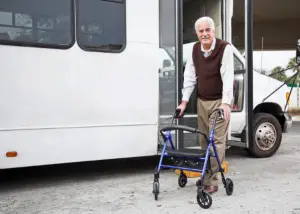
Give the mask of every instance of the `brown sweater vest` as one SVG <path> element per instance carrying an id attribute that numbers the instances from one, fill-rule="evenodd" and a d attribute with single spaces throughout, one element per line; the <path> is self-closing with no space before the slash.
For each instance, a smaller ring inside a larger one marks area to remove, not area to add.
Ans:
<path id="1" fill-rule="evenodd" d="M 215 48 L 210 55 L 206 58 L 201 50 L 201 43 L 199 42 L 195 43 L 193 50 L 193 62 L 195 67 L 197 79 L 197 95 L 200 99 L 205 100 L 216 100 L 222 98 L 223 84 L 220 72 L 222 59 L 225 47 L 229 43 L 223 40 L 216 39 L 216 43 Z"/>

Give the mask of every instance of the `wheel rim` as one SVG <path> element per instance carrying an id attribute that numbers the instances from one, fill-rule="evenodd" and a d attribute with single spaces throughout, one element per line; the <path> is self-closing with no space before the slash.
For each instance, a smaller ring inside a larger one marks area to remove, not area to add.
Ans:
<path id="1" fill-rule="evenodd" d="M 271 149 L 274 145 L 276 141 L 277 137 L 277 133 L 275 127 L 270 123 L 266 122 L 264 123 L 263 123 L 257 128 L 255 136 L 255 141 L 257 146 L 262 150 L 267 150 Z"/>
<path id="2" fill-rule="evenodd" d="M 153 185 L 153 192 L 154 194 L 158 194 L 159 192 L 159 183 L 158 182 L 154 182 Z"/>
<path id="3" fill-rule="evenodd" d="M 183 185 L 184 187 L 187 182 L 187 178 L 183 175 L 179 177 L 179 184 L 182 188 Z"/>
<path id="4" fill-rule="evenodd" d="M 205 206 L 208 206 L 209 204 L 209 199 L 206 194 L 205 196 L 204 194 L 204 199 L 203 201 L 201 197 L 199 197 L 199 199 L 200 203 Z"/>
<path id="5" fill-rule="evenodd" d="M 203 208 L 208 208 L 210 207 L 212 202 L 211 199 L 211 198 L 207 193 L 203 192 L 204 202 L 198 193 L 197 197 L 197 201 L 199 205 Z"/>
<path id="6" fill-rule="evenodd" d="M 180 184 L 182 187 L 185 183 L 186 182 L 182 179 L 180 179 Z"/>

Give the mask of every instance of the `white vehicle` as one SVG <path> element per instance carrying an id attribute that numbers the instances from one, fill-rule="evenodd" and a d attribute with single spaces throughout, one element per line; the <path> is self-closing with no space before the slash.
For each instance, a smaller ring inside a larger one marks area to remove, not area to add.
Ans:
<path id="1" fill-rule="evenodd" d="M 253 104 L 254 122 L 253 126 L 254 136 L 254 142 L 247 150 L 252 156 L 259 157 L 267 157 L 271 156 L 280 148 L 282 133 L 287 133 L 290 129 L 292 125 L 292 118 L 283 110 L 286 108 L 287 98 L 287 93 L 289 93 L 289 88 L 281 82 L 253 70 Z M 245 130 L 246 126 L 246 103 L 249 98 L 245 96 L 245 68 L 246 66 L 245 59 L 236 48 L 232 44 L 234 55 L 234 67 L 235 71 L 234 86 L 234 97 L 232 105 L 231 123 L 230 126 L 231 131 L 228 137 L 227 145 L 243 147 L 247 147 L 246 142 Z M 171 93 L 175 94 L 175 90 L 171 86 L 176 84 L 175 82 L 174 59 L 170 60 L 175 53 L 172 53 L 171 49 L 169 49 L 170 59 L 164 62 L 165 65 L 172 65 L 161 68 L 161 74 L 165 79 L 161 78 L 161 88 L 165 88 L 161 93 L 161 97 L 166 93 Z M 196 100 L 197 98 L 195 89 L 188 106 L 186 118 L 191 120 L 183 123 L 189 127 L 191 123 L 196 127 Z M 190 54 L 194 43 L 184 45 L 183 49 L 183 53 L 184 65 L 187 58 L 186 56 Z M 166 100 L 169 94 L 160 100 Z M 167 90 L 167 85 L 169 85 L 169 90 Z M 168 105 L 173 106 L 173 104 Z"/>
<path id="2" fill-rule="evenodd" d="M 21 0 L 0 1 L 0 55 L 1 59 L 0 82 L 0 169 L 64 163 L 133 157 L 158 155 L 158 130 L 167 116 L 171 116 L 177 105 L 178 97 L 178 81 L 163 71 L 174 67 L 177 61 L 173 58 L 175 43 L 163 46 L 163 36 L 174 35 L 176 27 L 175 16 L 168 16 L 166 11 L 162 10 L 163 4 L 168 4 L 166 8 L 173 14 L 175 10 L 172 1 L 124 0 Z M 287 87 L 283 87 L 267 99 L 262 100 L 282 83 L 254 71 L 254 89 L 255 136 L 260 143 L 253 142 L 252 154 L 256 156 L 267 156 L 273 154 L 280 145 L 282 132 L 287 132 L 291 124 L 291 120 L 283 111 L 286 100 Z M 241 136 L 245 127 L 245 104 L 248 98 L 244 96 L 244 58 L 235 50 L 236 85 L 234 104 L 235 111 L 232 115 L 231 132 L 235 137 Z M 265 143 L 267 138 L 270 142 L 276 137 L 273 147 L 265 149 L 257 146 Z M 193 120 L 196 116 L 191 102 L 191 109 L 186 118 Z M 227 141 L 229 145 L 244 146 L 244 142 Z M 224 28 L 226 39 L 230 38 L 230 32 Z M 224 16 L 228 22 L 230 16 L 226 12 Z M 194 23 L 191 22 L 189 27 L 192 33 Z M 175 74 L 179 68 L 173 69 Z M 189 122 L 190 127 L 195 125 Z M 178 30 L 176 35 L 181 35 Z"/>

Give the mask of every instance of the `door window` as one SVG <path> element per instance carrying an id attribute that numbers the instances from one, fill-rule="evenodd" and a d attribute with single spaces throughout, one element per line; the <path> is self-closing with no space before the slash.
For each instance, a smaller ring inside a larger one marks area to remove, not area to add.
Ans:
<path id="1" fill-rule="evenodd" d="M 244 85 L 244 66 L 242 62 L 235 56 L 234 57 L 234 70 L 235 74 L 234 77 L 233 94 L 232 111 L 242 111 L 243 107 L 243 103 Z"/>

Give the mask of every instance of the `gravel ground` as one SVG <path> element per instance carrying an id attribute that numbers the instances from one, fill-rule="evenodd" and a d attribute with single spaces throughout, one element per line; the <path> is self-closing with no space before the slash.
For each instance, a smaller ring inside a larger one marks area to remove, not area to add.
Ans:
<path id="1" fill-rule="evenodd" d="M 267 213 L 275 214 L 300 213 L 300 161 L 299 157 L 300 149 L 300 134 L 295 133 L 300 127 L 300 122 L 295 122 L 292 132 L 284 136 L 282 146 L 276 155 L 267 159 L 254 159 L 247 157 L 244 151 L 237 149 L 230 149 L 227 153 L 227 161 L 229 161 L 229 172 L 225 175 L 234 181 L 235 188 L 232 196 L 227 196 L 222 186 L 216 194 L 212 195 L 213 203 L 209 210 L 203 210 L 196 202 L 196 178 L 189 179 L 187 186 L 183 188 L 178 187 L 177 180 L 178 176 L 171 170 L 162 171 L 160 178 L 160 191 L 159 200 L 155 201 L 152 193 L 153 169 L 157 163 L 156 159 L 150 158 L 145 160 L 123 161 L 111 161 L 43 167 L 17 170 L 8 173 L 6 177 L 2 179 L 0 186 L 0 212 L 5 214 L 22 213 L 68 214 L 87 213 L 107 214 L 114 213 L 118 214 L 129 213 L 139 214 L 154 213 L 177 213 L 181 214 L 206 213 L 220 214 Z"/>

